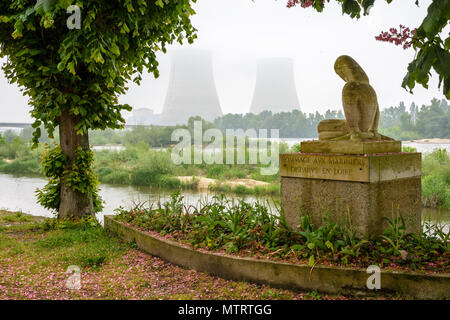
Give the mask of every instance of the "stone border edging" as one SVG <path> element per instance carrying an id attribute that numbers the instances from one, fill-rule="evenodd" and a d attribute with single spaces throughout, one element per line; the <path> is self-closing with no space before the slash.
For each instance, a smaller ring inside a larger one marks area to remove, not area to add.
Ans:
<path id="1" fill-rule="evenodd" d="M 244 281 L 284 288 L 310 291 L 314 290 L 333 294 L 358 293 L 375 293 L 366 287 L 366 281 L 370 275 L 364 270 L 338 267 L 316 266 L 312 269 L 307 265 L 301 265 L 225 255 L 203 252 L 184 247 L 174 241 L 158 239 L 149 234 L 126 225 L 113 219 L 113 216 L 104 216 L 104 229 L 119 236 L 126 241 L 135 241 L 138 247 L 150 254 L 174 264 L 231 280 Z M 381 289 L 375 292 L 390 293 L 396 292 L 419 299 L 450 299 L 450 274 L 431 275 L 409 272 L 401 272 L 381 271 Z"/>

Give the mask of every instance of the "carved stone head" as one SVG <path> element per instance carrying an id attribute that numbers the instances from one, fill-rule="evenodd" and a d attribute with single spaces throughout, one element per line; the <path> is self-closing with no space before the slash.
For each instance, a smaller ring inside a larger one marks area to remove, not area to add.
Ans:
<path id="1" fill-rule="evenodd" d="M 334 68 L 337 74 L 346 82 L 355 81 L 353 82 L 369 83 L 368 77 L 364 71 L 358 63 L 351 57 L 346 55 L 342 55 L 337 59 L 335 63 Z"/>

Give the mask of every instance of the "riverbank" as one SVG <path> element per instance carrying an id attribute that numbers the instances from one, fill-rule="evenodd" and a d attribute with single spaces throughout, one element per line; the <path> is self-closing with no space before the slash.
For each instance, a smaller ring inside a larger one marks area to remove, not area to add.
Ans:
<path id="1" fill-rule="evenodd" d="M 5 267 L 0 269 L 0 300 L 11 299 L 59 299 L 165 299 L 220 299 L 241 300 L 254 299 L 259 300 L 272 299 L 353 299 L 353 296 L 325 295 L 315 292 L 297 292 L 250 284 L 245 282 L 229 281 L 199 272 L 178 267 L 140 251 L 135 245 L 126 243 L 109 235 L 91 220 L 80 224 L 68 223 L 55 223 L 54 219 L 39 218 L 19 213 L 0 211 L 0 265 Z M 67 289 L 66 282 L 69 276 L 66 272 L 70 265 L 77 265 L 81 271 L 81 290 Z M 395 299 L 399 296 L 374 296 L 378 299 Z"/>
<path id="2" fill-rule="evenodd" d="M 428 139 L 423 139 L 408 141 L 404 141 L 404 143 L 416 143 L 433 144 L 450 144 L 450 139 L 449 139 L 432 138 Z"/>
<path id="3" fill-rule="evenodd" d="M 273 175 L 261 175 L 261 166 L 244 164 L 240 165 L 216 164 L 208 165 L 204 163 L 175 165 L 172 160 L 170 150 L 157 150 L 151 149 L 144 145 L 129 146 L 123 150 L 99 150 L 95 152 L 94 169 L 101 183 L 122 186 L 149 187 L 170 190 L 181 190 L 203 191 L 207 189 L 213 192 L 222 193 L 232 193 L 240 195 L 265 196 L 280 196 L 280 178 L 278 173 Z M 450 155 L 443 149 L 437 149 L 432 152 L 424 155 L 422 165 L 422 204 L 426 207 L 450 210 Z M 39 161 L 40 150 L 34 150 L 30 151 L 25 147 L 13 157 L 0 159 L 0 173 L 17 174 L 27 176 L 40 176 Z M 280 149 L 280 153 L 294 152 L 295 147 Z M 407 151 L 412 152 L 416 150 L 411 147 Z"/>

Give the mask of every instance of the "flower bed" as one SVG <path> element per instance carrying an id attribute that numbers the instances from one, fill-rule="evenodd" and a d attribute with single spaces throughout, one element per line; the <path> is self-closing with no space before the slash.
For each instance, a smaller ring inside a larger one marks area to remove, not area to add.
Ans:
<path id="1" fill-rule="evenodd" d="M 116 217 L 117 221 L 127 223 L 143 231 L 151 232 L 195 249 L 252 258 L 308 265 L 312 267 L 318 265 L 365 268 L 372 264 L 387 270 L 417 271 L 427 273 L 450 273 L 450 249 L 449 234 L 444 232 L 444 227 L 437 225 L 426 225 L 426 232 L 419 234 L 408 234 L 402 217 L 387 219 L 389 226 L 380 238 L 363 239 L 353 230 L 350 220 L 332 221 L 325 213 L 323 226 L 315 227 L 306 214 L 300 217 L 301 230 L 297 232 L 289 231 L 283 215 L 276 214 L 268 205 L 259 202 L 251 203 L 240 200 L 231 200 L 224 197 L 214 197 L 212 201 L 200 203 L 198 207 L 184 205 L 182 196 L 177 193 L 172 195 L 172 200 L 153 208 L 145 209 L 141 205 L 131 210 L 120 209 Z"/>
<path id="2" fill-rule="evenodd" d="M 333 267 L 318 265 L 313 268 L 307 265 L 285 263 L 266 260 L 239 257 L 225 254 L 212 253 L 205 250 L 195 250 L 172 240 L 165 239 L 159 234 L 142 231 L 126 223 L 119 222 L 112 216 L 105 216 L 105 229 L 125 240 L 133 243 L 143 250 L 174 264 L 231 280 L 252 282 L 276 287 L 308 291 L 329 293 L 333 295 L 359 296 L 368 294 L 380 297 L 432 299 L 450 299 L 450 274 L 425 274 L 412 272 L 394 271 L 380 271 L 380 290 L 372 291 L 366 287 L 368 276 L 365 269 Z"/>

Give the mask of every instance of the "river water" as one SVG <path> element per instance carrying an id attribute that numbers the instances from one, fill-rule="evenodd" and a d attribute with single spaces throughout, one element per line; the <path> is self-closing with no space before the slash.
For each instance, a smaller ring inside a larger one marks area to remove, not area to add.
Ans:
<path id="1" fill-rule="evenodd" d="M 53 213 L 45 209 L 36 203 L 35 192 L 37 188 L 42 188 L 46 182 L 43 178 L 21 177 L 5 174 L 0 174 L 0 209 L 5 209 L 11 211 L 20 211 L 34 215 L 49 217 L 54 217 Z M 157 189 L 146 187 L 124 186 L 118 186 L 102 184 L 100 192 L 101 196 L 105 202 L 105 207 L 103 211 L 97 215 L 98 221 L 103 222 L 103 214 L 114 214 L 114 210 L 121 206 L 128 209 L 137 204 L 145 202 L 147 206 L 150 203 L 164 202 L 170 198 L 170 191 Z M 422 212 L 422 217 L 424 221 L 441 222 L 447 225 L 446 230 L 450 224 L 450 212 L 433 209 L 424 208 Z M 187 191 L 183 191 L 184 199 L 187 204 L 197 205 L 201 201 L 211 198 L 215 194 Z M 270 201 L 273 199 L 265 198 L 256 198 L 252 196 L 244 196 L 230 195 L 230 197 L 243 198 L 252 202 L 258 200 Z"/>
<path id="2" fill-rule="evenodd" d="M 448 152 L 450 152 L 450 144 L 438 143 L 421 143 L 408 141 L 404 141 L 402 145 L 404 146 L 408 146 L 416 148 L 418 152 L 424 153 L 429 153 L 438 148 L 443 149 L 447 149 Z M 303 141 L 314 139 L 312 138 L 272 138 L 274 139 L 269 138 L 269 140 L 274 141 L 281 141 L 286 143 L 290 147 Z M 99 150 L 110 150 L 119 151 L 125 148 L 122 146 L 94 146 L 94 149 Z M 20 133 L 23 128 L 7 127 L 0 127 L 0 133 L 10 130 L 16 133 Z"/>
<path id="3" fill-rule="evenodd" d="M 450 153 L 450 144 L 446 143 L 424 143 L 409 141 L 403 141 L 402 144 L 403 147 L 407 147 L 405 146 L 416 148 L 418 152 L 426 154 L 427 153 L 431 153 L 433 150 L 438 149 L 446 149 L 448 153 L 449 151 Z M 290 147 L 303 141 L 312 140 L 314 139 L 310 138 L 281 138 L 279 139 L 271 139 L 269 140 L 276 141 L 280 141 L 284 142 Z"/>
<path id="4" fill-rule="evenodd" d="M 442 143 L 423 143 L 408 141 L 404 141 L 402 144 L 403 147 L 407 147 L 406 146 L 415 148 L 419 152 L 425 154 L 430 153 L 434 150 L 439 148 L 440 149 L 446 149 L 450 154 L 450 144 Z M 280 142 L 279 141 L 286 143 L 290 147 L 303 141 L 310 140 L 312 138 L 297 138 L 299 139 L 291 138 L 282 138 L 280 139 L 270 139 L 268 140 Z M 123 146 L 119 146 L 113 145 L 115 146 L 94 146 L 93 149 L 100 151 L 105 150 L 120 151 L 126 148 Z M 159 150 L 166 150 L 163 148 Z"/>
<path id="5" fill-rule="evenodd" d="M 12 211 L 20 211 L 38 216 L 54 217 L 53 213 L 38 204 L 35 194 L 37 188 L 41 188 L 46 184 L 45 180 L 41 178 L 17 176 L 0 173 L 0 209 Z M 98 220 L 103 222 L 103 214 L 113 214 L 115 209 L 121 206 L 127 209 L 144 202 L 148 205 L 150 203 L 164 202 L 170 199 L 171 191 L 146 187 L 126 186 L 122 186 L 102 184 L 100 187 L 100 194 L 105 203 L 105 207 L 102 212 L 97 215 Z M 190 205 L 197 205 L 200 200 L 203 201 L 215 195 L 204 192 L 183 191 L 184 201 Z M 241 196 L 231 195 L 229 197 L 244 198 L 250 201 L 255 201 L 257 198 Z"/>

